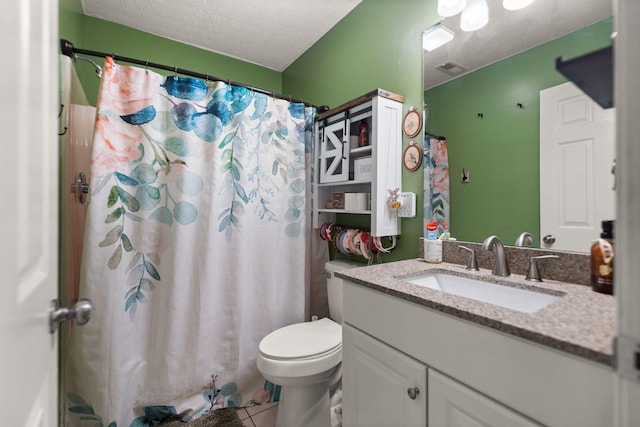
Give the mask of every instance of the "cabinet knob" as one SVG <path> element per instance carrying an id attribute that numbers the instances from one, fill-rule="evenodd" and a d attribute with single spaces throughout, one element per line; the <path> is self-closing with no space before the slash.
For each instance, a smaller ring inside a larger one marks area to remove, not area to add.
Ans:
<path id="1" fill-rule="evenodd" d="M 412 388 L 408 388 L 407 392 L 409 397 L 413 400 L 415 400 L 416 399 L 418 394 L 419 394 L 419 389 L 416 387 Z"/>

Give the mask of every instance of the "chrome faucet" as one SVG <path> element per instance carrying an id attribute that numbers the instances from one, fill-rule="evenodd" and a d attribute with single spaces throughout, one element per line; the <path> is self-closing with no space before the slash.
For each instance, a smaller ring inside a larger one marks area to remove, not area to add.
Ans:
<path id="1" fill-rule="evenodd" d="M 466 246 L 460 245 L 458 247 L 465 250 L 470 252 L 470 255 L 467 263 L 466 270 L 479 271 L 479 270 L 475 253 L 475 250 L 472 249 Z"/>
<path id="2" fill-rule="evenodd" d="M 515 242 L 515 246 L 523 247 L 526 245 L 531 245 L 531 246 L 535 245 L 535 240 L 533 236 L 528 232 L 523 232 L 523 233 L 519 235 Z"/>
<path id="3" fill-rule="evenodd" d="M 542 256 L 536 256 L 530 258 L 530 264 L 529 269 L 527 275 L 525 279 L 529 281 L 542 282 L 541 276 L 539 272 L 538 265 L 537 261 L 545 259 L 557 259 L 560 257 L 556 255 L 544 255 Z"/>
<path id="4" fill-rule="evenodd" d="M 495 247 L 495 263 L 492 272 L 493 275 L 501 276 L 505 277 L 510 275 L 510 273 L 504 248 L 503 242 L 501 240 L 498 236 L 493 235 L 486 238 L 483 243 L 482 249 L 490 251 Z"/>

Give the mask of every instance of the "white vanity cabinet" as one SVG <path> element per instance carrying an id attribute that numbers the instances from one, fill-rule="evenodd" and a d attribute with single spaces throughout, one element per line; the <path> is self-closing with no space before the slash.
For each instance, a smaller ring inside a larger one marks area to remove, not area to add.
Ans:
<path id="1" fill-rule="evenodd" d="M 422 427 L 426 426 L 441 427 L 541 427 L 541 425 L 495 401 L 410 357 L 398 350 L 348 325 L 343 325 L 343 427 Z"/>
<path id="2" fill-rule="evenodd" d="M 429 369 L 428 378 L 428 388 L 429 392 L 428 403 L 428 426 L 467 427 L 541 427 L 541 425 L 512 410 L 441 373 L 433 369 Z"/>
<path id="3" fill-rule="evenodd" d="M 390 427 L 426 426 L 427 404 L 427 367 L 397 350 L 348 325 L 343 325 L 343 426 Z"/>
<path id="4" fill-rule="evenodd" d="M 340 213 L 360 214 L 369 216 L 372 236 L 390 236 L 399 234 L 399 219 L 396 212 L 387 207 L 386 202 L 390 190 L 401 188 L 401 169 L 402 135 L 401 126 L 404 97 L 379 89 L 319 115 L 316 122 L 316 144 L 314 162 L 313 227 L 318 228 L 325 222 L 335 222 L 335 214 Z M 366 128 L 366 144 L 359 144 L 358 139 L 362 127 Z M 345 206 L 345 193 L 349 193 L 348 199 Z"/>
<path id="5" fill-rule="evenodd" d="M 343 427 L 374 426 L 427 426 L 431 427 L 496 426 L 603 427 L 613 424 L 613 395 L 614 375 L 611 367 L 530 341 L 357 284 L 344 279 L 343 364 Z M 408 390 L 416 387 L 420 390 L 415 400 L 408 397 Z"/>

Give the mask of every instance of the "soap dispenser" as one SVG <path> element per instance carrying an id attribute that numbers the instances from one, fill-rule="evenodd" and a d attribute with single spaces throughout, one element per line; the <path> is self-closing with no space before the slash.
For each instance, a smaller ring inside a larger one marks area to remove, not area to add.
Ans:
<path id="1" fill-rule="evenodd" d="M 608 220 L 602 222 L 602 231 L 599 239 L 594 242 L 591 247 L 591 284 L 594 291 L 607 294 L 613 294 L 614 255 L 613 242 L 613 227 L 614 221 Z"/>

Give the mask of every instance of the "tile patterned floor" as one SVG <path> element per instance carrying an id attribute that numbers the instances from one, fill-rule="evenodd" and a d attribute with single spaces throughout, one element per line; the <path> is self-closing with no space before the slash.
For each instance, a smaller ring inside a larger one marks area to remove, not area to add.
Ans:
<path id="1" fill-rule="evenodd" d="M 238 409 L 238 414 L 245 427 L 274 427 L 278 408 L 276 403 L 263 405 Z"/>

